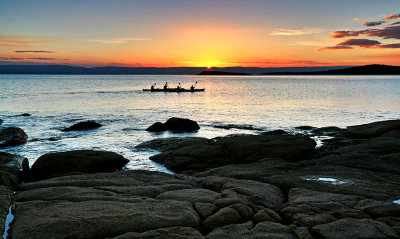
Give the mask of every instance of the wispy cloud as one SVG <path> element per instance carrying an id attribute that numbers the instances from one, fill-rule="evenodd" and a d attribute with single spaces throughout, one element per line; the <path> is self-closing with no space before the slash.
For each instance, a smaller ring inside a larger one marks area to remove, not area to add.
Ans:
<path id="1" fill-rule="evenodd" d="M 385 23 L 387 21 L 373 21 L 375 22 L 362 21 L 362 22 L 364 25 L 369 27 L 381 25 Z"/>
<path id="2" fill-rule="evenodd" d="M 378 45 L 382 44 L 379 41 L 367 39 L 349 39 L 337 45 L 338 46 L 357 46 L 367 48 Z"/>
<path id="3" fill-rule="evenodd" d="M 396 21 L 398 22 L 393 22 L 388 25 L 399 25 L 400 23 L 400 21 Z"/>
<path id="4" fill-rule="evenodd" d="M 357 36 L 365 35 L 366 36 L 371 36 L 380 37 L 386 39 L 400 39 L 400 26 L 389 26 L 379 29 L 370 29 L 354 31 L 336 31 L 331 33 L 331 37 L 334 38 L 341 38 Z"/>
<path id="5" fill-rule="evenodd" d="M 28 50 L 18 50 L 13 52 L 18 53 L 56 53 L 55 51 L 51 51 L 37 50 L 32 51 Z"/>
<path id="6" fill-rule="evenodd" d="M 146 38 L 113 38 L 111 39 L 92 39 L 91 41 L 100 43 L 109 44 L 121 44 L 126 43 L 132 41 L 148 41 L 152 39 Z"/>
<path id="7" fill-rule="evenodd" d="M 335 46 L 320 48 L 319 51 L 328 50 L 343 50 L 354 49 L 350 46 L 337 45 Z"/>
<path id="8" fill-rule="evenodd" d="M 322 31 L 322 29 L 276 29 L 275 31 L 270 34 L 270 35 L 275 36 L 291 36 L 306 35 L 318 33 Z"/>
<path id="9" fill-rule="evenodd" d="M 24 60 L 24 58 L 10 57 L 0 57 L 0 60 L 3 61 L 17 61 Z"/>
<path id="10" fill-rule="evenodd" d="M 32 36 L 14 35 L 0 35 L 0 47 L 29 47 L 29 46 L 43 43 L 47 43 L 53 41 L 53 40 L 49 38 Z"/>
<path id="11" fill-rule="evenodd" d="M 388 20 L 391 19 L 400 19 L 400 14 L 392 14 L 390 15 L 385 17 L 384 19 Z"/>

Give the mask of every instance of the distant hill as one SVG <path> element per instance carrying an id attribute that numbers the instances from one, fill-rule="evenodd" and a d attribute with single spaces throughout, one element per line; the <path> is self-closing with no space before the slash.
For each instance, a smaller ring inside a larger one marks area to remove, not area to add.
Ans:
<path id="1" fill-rule="evenodd" d="M 351 67 L 343 69 L 327 70 L 322 71 L 306 72 L 269 72 L 262 74 L 265 75 L 399 75 L 400 73 L 400 66 L 381 65 L 375 64 L 373 65 L 367 65 L 363 66 Z"/>
<path id="2" fill-rule="evenodd" d="M 203 71 L 197 75 L 251 75 L 247 73 L 239 73 L 233 72 L 217 71 Z"/>
<path id="3" fill-rule="evenodd" d="M 63 65 L 41 64 L 11 62 L 0 61 L 0 74 L 80 74 L 93 75 L 97 74 L 104 75 L 196 75 L 200 72 L 204 71 L 205 67 L 168 67 L 164 68 L 150 67 L 116 67 L 112 66 L 100 67 L 86 67 L 70 65 Z M 230 67 L 212 68 L 213 71 L 220 71 L 234 73 L 259 74 L 273 72 L 307 72 L 347 68 L 347 66 L 336 66 L 332 67 L 291 67 L 271 68 L 249 67 Z"/>

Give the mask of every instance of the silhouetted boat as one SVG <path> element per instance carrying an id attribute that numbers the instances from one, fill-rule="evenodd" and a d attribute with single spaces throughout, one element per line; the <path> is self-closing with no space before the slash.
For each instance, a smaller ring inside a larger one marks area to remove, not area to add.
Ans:
<path id="1" fill-rule="evenodd" d="M 169 88 L 165 90 L 163 89 L 157 88 L 155 89 L 143 89 L 143 91 L 156 92 L 202 92 L 206 90 L 204 89 L 194 89 L 192 90 L 183 88 L 177 89 L 179 88 Z"/>

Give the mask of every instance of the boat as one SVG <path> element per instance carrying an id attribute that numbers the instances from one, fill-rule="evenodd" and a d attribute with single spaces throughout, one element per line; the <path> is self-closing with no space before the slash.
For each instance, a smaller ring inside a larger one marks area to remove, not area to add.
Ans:
<path id="1" fill-rule="evenodd" d="M 153 89 L 143 89 L 143 91 L 154 92 L 179 92 L 177 93 L 182 92 L 202 92 L 206 90 L 204 89 L 196 89 L 190 90 L 192 89 L 179 88 L 181 89 L 175 88 L 167 88 L 166 90 L 161 88 L 155 88 Z"/>

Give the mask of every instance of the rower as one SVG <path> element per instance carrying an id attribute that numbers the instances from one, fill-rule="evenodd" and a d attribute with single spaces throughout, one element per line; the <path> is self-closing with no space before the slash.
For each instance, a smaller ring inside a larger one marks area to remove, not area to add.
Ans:
<path id="1" fill-rule="evenodd" d="M 193 84 L 190 88 L 190 92 L 191 90 L 193 93 L 194 89 L 194 87 Z"/>
<path id="2" fill-rule="evenodd" d="M 157 84 L 155 82 L 154 85 L 151 85 L 151 90 L 154 90 L 154 86 Z"/>
<path id="3" fill-rule="evenodd" d="M 167 92 L 168 84 L 168 83 L 166 82 L 163 88 L 165 92 L 166 90 Z"/>

